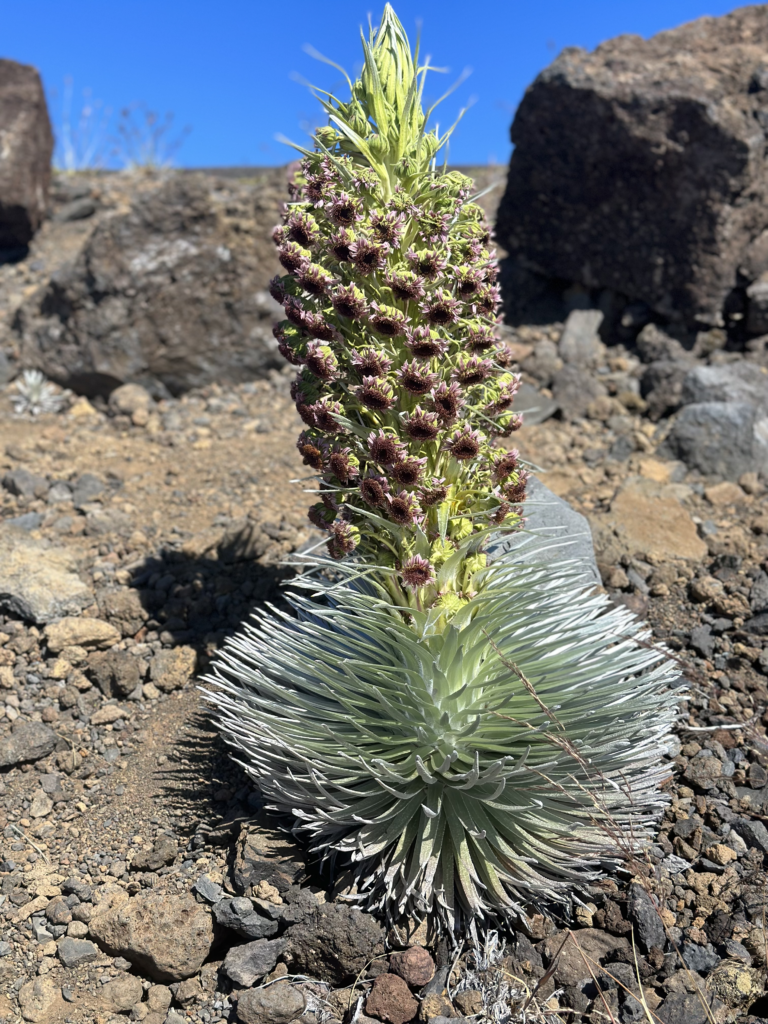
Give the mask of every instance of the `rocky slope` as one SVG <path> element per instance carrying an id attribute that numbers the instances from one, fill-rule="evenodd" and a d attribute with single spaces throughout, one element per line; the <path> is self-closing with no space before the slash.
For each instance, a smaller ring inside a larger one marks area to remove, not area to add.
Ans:
<path id="1" fill-rule="evenodd" d="M 768 697 L 768 524 L 763 477 L 755 468 L 705 473 L 669 453 L 677 391 L 664 407 L 640 393 L 661 346 L 671 347 L 686 373 L 746 366 L 718 348 L 679 355 L 670 337 L 648 331 L 637 346 L 604 346 L 596 332 L 600 316 L 580 314 L 561 324 L 517 329 L 506 336 L 528 383 L 521 400 L 530 421 L 514 439 L 548 485 L 590 518 L 605 586 L 614 598 L 650 620 L 654 638 L 675 651 L 691 688 L 668 781 L 671 802 L 655 846 L 549 921 L 537 916 L 527 934 L 458 961 L 444 944 L 422 949 L 426 934 L 395 935 L 343 903 L 261 808 L 258 796 L 212 732 L 193 681 L 254 601 L 280 600 L 281 558 L 305 541 L 303 474 L 294 443 L 299 425 L 287 394 L 289 375 L 272 371 L 267 380 L 228 387 L 209 386 L 157 401 L 139 387 L 122 387 L 106 400 L 71 397 L 64 411 L 31 419 L 12 415 L 9 386 L 0 401 L 3 444 L 0 541 L 0 759 L 2 763 L 0 880 L 0 1019 L 50 1022 L 143 1019 L 153 1024 L 223 1020 L 328 1022 L 341 1020 L 426 1021 L 494 1013 L 494 1003 L 519 1008 L 534 990 L 533 1009 L 550 1018 L 611 1013 L 622 1021 L 638 1019 L 640 989 L 650 1009 L 668 1024 L 705 1019 L 702 998 L 719 1020 L 762 1015 L 768 747 L 764 719 Z"/>

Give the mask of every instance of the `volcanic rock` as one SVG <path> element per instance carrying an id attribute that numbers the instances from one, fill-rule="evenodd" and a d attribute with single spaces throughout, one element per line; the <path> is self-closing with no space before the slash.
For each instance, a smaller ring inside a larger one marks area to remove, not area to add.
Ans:
<path id="1" fill-rule="evenodd" d="M 394 974 L 382 974 L 375 979 L 370 993 L 367 998 L 365 1006 L 366 1013 L 388 1024 L 406 1024 L 416 1016 L 419 1006 L 410 991 L 405 981 L 400 977 Z"/>
<path id="2" fill-rule="evenodd" d="M 735 481 L 745 472 L 768 472 L 768 417 L 761 418 L 753 405 L 741 402 L 708 401 L 685 406 L 678 415 L 660 451 L 685 463 L 689 469 Z"/>
<path id="3" fill-rule="evenodd" d="M 93 603 L 93 593 L 77 576 L 75 559 L 69 551 L 60 547 L 51 547 L 44 541 L 36 540 L 11 527 L 0 525 L 0 608 L 28 621 L 41 625 L 59 617 L 77 612 Z"/>
<path id="4" fill-rule="evenodd" d="M 166 982 L 179 981 L 198 972 L 210 951 L 214 936 L 210 911 L 190 897 L 172 896 L 164 897 L 149 890 L 141 892 L 126 902 L 95 917 L 90 924 L 90 932 L 105 952 L 112 956 L 123 956 L 138 968 L 156 981 Z"/>
<path id="5" fill-rule="evenodd" d="M 204 177 L 193 175 L 162 176 L 144 187 L 129 210 L 118 210 L 95 223 L 75 258 L 62 267 L 20 305 L 13 322 L 13 333 L 23 364 L 39 367 L 50 377 L 83 393 L 105 392 L 127 382 L 142 384 L 155 395 L 174 394 L 215 381 L 219 383 L 257 379 L 282 364 L 270 329 L 280 310 L 266 291 L 270 277 L 279 269 L 268 233 L 278 219 L 284 188 L 284 171 L 265 172 L 263 187 L 234 213 L 239 229 L 232 231 Z M 127 405 L 120 395 L 115 404 L 117 409 Z"/>
<path id="6" fill-rule="evenodd" d="M 302 973 L 314 977 L 321 977 L 339 985 L 344 985 L 352 982 L 369 961 L 384 951 L 384 932 L 380 925 L 370 916 L 352 908 L 338 904 L 323 904 L 315 912 L 293 927 L 290 934 L 291 950 L 294 973 Z"/>
<path id="7" fill-rule="evenodd" d="M 261 939 L 232 947 L 226 955 L 223 965 L 223 972 L 236 984 L 246 987 L 250 986 L 274 969 L 278 958 L 286 948 L 286 939 Z"/>
<path id="8" fill-rule="evenodd" d="M 764 7 L 751 5 L 720 18 L 706 17 L 646 39 L 629 34 L 607 41 L 591 52 L 568 46 L 530 85 L 516 114 L 511 133 L 514 146 L 506 192 L 499 208 L 497 238 L 510 253 L 511 270 L 538 280 L 559 279 L 592 288 L 609 288 L 638 301 L 667 317 L 718 324 L 739 270 L 751 282 L 768 269 L 768 180 L 764 166 L 765 131 L 768 126 L 767 23 Z"/>
<path id="9" fill-rule="evenodd" d="M 251 989 L 241 994 L 238 1000 L 237 1009 L 238 1018 L 245 1024 L 289 1024 L 301 1017 L 306 1008 L 306 999 L 300 990 L 285 981 L 263 989 Z"/>
<path id="10" fill-rule="evenodd" d="M 53 751 L 57 742 L 56 734 L 43 723 L 18 719 L 13 724 L 10 735 L 0 740 L 0 767 L 4 767 L 39 760 Z"/>
<path id="11" fill-rule="evenodd" d="M 37 69 L 6 59 L 0 59 L 0 123 L 3 128 L 2 145 L 0 149 L 0 250 L 25 250 L 44 217 L 50 180 L 53 137 L 42 83 Z"/>

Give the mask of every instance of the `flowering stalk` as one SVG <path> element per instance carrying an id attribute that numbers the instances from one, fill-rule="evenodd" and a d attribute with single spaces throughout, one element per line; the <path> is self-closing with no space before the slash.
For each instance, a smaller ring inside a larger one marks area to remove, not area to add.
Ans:
<path id="1" fill-rule="evenodd" d="M 321 99 L 331 123 L 315 132 L 315 151 L 304 153 L 281 224 L 272 233 L 285 274 L 272 280 L 271 293 L 284 307 L 286 319 L 274 328 L 281 352 L 298 370 L 292 393 L 305 426 L 297 445 L 305 463 L 318 473 L 318 502 L 310 508 L 309 520 L 329 534 L 328 550 L 335 559 L 355 552 L 362 561 L 388 570 L 388 590 L 396 604 L 422 609 L 436 607 L 448 618 L 475 594 L 485 562 L 483 546 L 490 531 L 519 529 L 526 474 L 515 453 L 493 448 L 496 437 L 510 435 L 522 422 L 510 409 L 520 380 L 507 370 L 510 354 L 497 337 L 497 261 L 489 246 L 489 230 L 482 209 L 470 199 L 472 181 L 461 174 L 437 169 L 434 157 L 447 139 L 428 132 L 420 101 L 427 66 L 419 67 L 400 22 L 387 4 L 379 29 L 363 40 L 365 64 L 360 79 L 350 85 L 352 100 Z"/>

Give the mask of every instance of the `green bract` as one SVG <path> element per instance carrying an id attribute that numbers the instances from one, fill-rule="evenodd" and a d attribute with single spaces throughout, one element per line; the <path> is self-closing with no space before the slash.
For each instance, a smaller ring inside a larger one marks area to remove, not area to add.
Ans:
<path id="1" fill-rule="evenodd" d="M 508 554 L 488 568 L 480 594 L 441 631 L 435 631 L 429 613 L 417 613 L 409 624 L 394 612 L 382 589 L 347 570 L 347 586 L 304 580 L 305 595 L 292 598 L 298 619 L 259 613 L 243 634 L 227 643 L 212 679 L 222 732 L 273 807 L 292 815 L 314 854 L 331 864 L 340 853 L 352 861 L 360 899 L 396 921 L 408 914 L 452 928 L 469 921 L 491 922 L 518 916 L 539 902 L 560 898 L 575 884 L 596 876 L 601 862 L 641 848 L 664 801 L 657 788 L 668 772 L 660 757 L 674 715 L 673 670 L 658 651 L 637 642 L 648 635 L 628 612 L 582 590 L 577 568 L 528 566 Z"/>

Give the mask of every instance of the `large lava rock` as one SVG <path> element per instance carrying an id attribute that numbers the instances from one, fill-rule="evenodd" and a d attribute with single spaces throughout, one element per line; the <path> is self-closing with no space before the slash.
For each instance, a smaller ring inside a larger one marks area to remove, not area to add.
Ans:
<path id="1" fill-rule="evenodd" d="M 47 194 L 50 181 L 53 137 L 41 80 L 36 68 L 0 58 L 0 250 L 25 249 L 40 224 L 46 209 Z"/>
<path id="2" fill-rule="evenodd" d="M 105 392 L 127 381 L 141 382 L 157 392 L 159 384 L 175 394 L 213 381 L 230 383 L 257 378 L 283 364 L 270 329 L 281 310 L 266 291 L 270 277 L 279 270 L 269 231 L 277 223 L 285 189 L 285 169 L 275 169 L 258 182 L 226 193 L 217 189 L 216 180 L 207 176 L 174 173 L 146 183 L 138 182 L 130 208 L 118 208 L 96 219 L 73 260 L 58 268 L 47 282 L 19 306 L 11 328 L 23 364 L 37 366 L 52 378 L 85 394 Z"/>
<path id="3" fill-rule="evenodd" d="M 741 8 L 721 18 L 706 17 L 647 39 L 621 35 L 590 52 L 569 47 L 529 86 L 512 125 L 513 153 L 506 192 L 499 208 L 497 238 L 511 253 L 508 272 L 522 289 L 521 280 L 576 282 L 588 288 L 610 288 L 672 319 L 717 323 L 732 289 L 758 279 L 768 268 L 768 212 L 765 152 L 768 121 L 768 5 Z"/>

